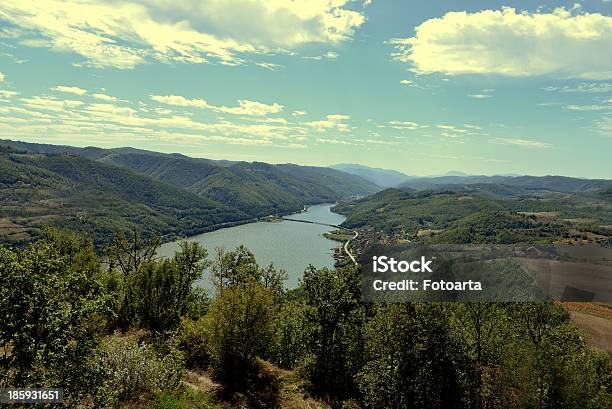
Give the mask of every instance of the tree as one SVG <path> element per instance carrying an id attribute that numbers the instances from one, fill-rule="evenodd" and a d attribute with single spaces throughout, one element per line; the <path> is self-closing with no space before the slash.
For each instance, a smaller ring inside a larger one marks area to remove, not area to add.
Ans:
<path id="1" fill-rule="evenodd" d="M 92 278 L 91 263 L 87 262 L 84 268 L 79 263 L 90 259 L 88 252 L 89 245 L 81 246 L 79 241 L 61 239 L 57 234 L 48 239 L 40 241 L 22 250 L 12 251 L 0 248 L 0 308 L 0 346 L 3 352 L 0 362 L 0 384 L 4 387 L 19 387 L 64 386 L 67 402 L 76 402 L 86 395 L 92 394 L 102 380 L 103 370 L 98 364 L 97 348 L 98 344 L 97 326 L 98 318 L 108 316 L 111 312 L 101 286 Z"/>
<path id="2" fill-rule="evenodd" d="M 359 272 L 353 265 L 342 270 L 318 269 L 310 266 L 304 273 L 301 285 L 304 295 L 304 301 L 307 307 L 306 316 L 312 328 L 311 338 L 308 344 L 311 359 L 306 368 L 306 372 L 316 392 L 340 400 L 355 397 L 357 390 L 354 377 L 362 366 L 363 346 L 361 334 L 365 310 L 360 301 Z"/>
<path id="3" fill-rule="evenodd" d="M 227 251 L 221 248 L 217 249 L 215 258 L 212 264 L 213 272 L 212 277 L 214 285 L 220 290 L 229 287 L 246 282 L 250 280 L 260 281 L 263 275 L 263 273 L 256 261 L 254 254 L 245 247 L 241 245 L 235 251 Z"/>
<path id="4" fill-rule="evenodd" d="M 142 235 L 137 226 L 133 226 L 129 236 L 127 238 L 121 230 L 117 232 L 114 240 L 107 250 L 109 257 L 109 271 L 115 267 L 119 269 L 125 277 L 139 270 L 142 265 L 152 262 L 160 243 L 160 238 L 156 235 L 146 240 Z"/>
<path id="5" fill-rule="evenodd" d="M 215 370 L 220 379 L 239 387 L 255 364 L 255 356 L 267 354 L 272 334 L 273 304 L 273 293 L 255 280 L 251 280 L 241 284 L 223 288 L 212 303 L 205 318 L 207 325 Z"/>
<path id="6" fill-rule="evenodd" d="M 198 293 L 193 287 L 194 282 L 202 277 L 203 270 L 210 264 L 206 261 L 207 251 L 197 243 L 189 243 L 185 241 L 180 243 L 180 249 L 173 258 L 143 263 L 138 270 L 127 278 L 127 305 L 124 311 L 133 313 L 135 322 L 153 331 L 162 331 L 176 328 L 180 321 L 180 317 L 189 313 L 192 304 L 199 301 Z"/>
<path id="7" fill-rule="evenodd" d="M 436 303 L 399 303 L 377 306 L 375 315 L 365 329 L 366 349 L 366 363 L 357 377 L 360 390 L 367 408 L 471 408 L 475 406 L 471 397 L 471 383 L 474 378 L 466 349 L 452 331 L 448 306 Z"/>
<path id="8" fill-rule="evenodd" d="M 273 326 L 274 334 L 274 339 L 272 344 L 271 357 L 276 364 L 284 368 L 294 368 L 302 362 L 308 353 L 308 348 L 312 333 L 312 326 L 308 319 L 307 314 L 308 307 L 302 301 L 286 300 L 281 305 L 275 317 Z"/>
<path id="9" fill-rule="evenodd" d="M 532 408 L 604 408 L 610 401 L 610 392 L 605 389 L 610 381 L 611 367 L 601 367 L 598 363 L 598 357 L 586 347 L 584 337 L 569 321 L 569 316 L 562 306 L 547 302 L 534 302 L 532 303 L 518 303 L 510 306 L 514 335 L 506 347 L 506 356 L 502 368 L 504 388 L 512 391 L 512 395 L 521 407 Z"/>

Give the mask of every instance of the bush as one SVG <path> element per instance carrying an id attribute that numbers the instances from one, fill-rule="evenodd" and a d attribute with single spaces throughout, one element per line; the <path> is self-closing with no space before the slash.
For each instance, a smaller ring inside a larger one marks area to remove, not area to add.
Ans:
<path id="1" fill-rule="evenodd" d="M 196 367 L 205 368 L 211 363 L 210 344 L 210 335 L 204 318 L 197 320 L 193 320 L 183 316 L 179 329 L 179 338 L 181 347 L 185 354 L 186 363 L 188 367 Z"/>
<path id="2" fill-rule="evenodd" d="M 162 391 L 172 391 L 178 386 L 182 375 L 183 363 L 183 357 L 179 350 L 171 343 L 169 347 L 170 352 L 164 356 L 160 356 L 148 345 L 138 343 L 134 337 L 127 336 L 123 337 L 115 335 L 107 338 L 103 344 L 103 349 L 105 353 L 105 363 L 109 369 L 109 379 L 105 388 L 115 392 L 115 396 L 120 400 L 127 400 L 145 393 L 158 393 Z"/>
<path id="3" fill-rule="evenodd" d="M 244 379 L 246 369 L 253 367 L 256 356 L 264 356 L 269 348 L 272 332 L 273 297 L 271 291 L 265 288 L 261 284 L 251 281 L 250 283 L 226 288 L 221 291 L 213 302 L 205 319 L 210 332 L 210 343 L 215 372 L 222 380 L 234 382 Z"/>
<path id="4" fill-rule="evenodd" d="M 303 303 L 291 301 L 287 301 L 281 305 L 281 307 L 275 318 L 273 326 L 274 330 L 274 341 L 271 346 L 270 356 L 273 361 L 282 368 L 295 368 L 307 356 L 309 342 L 312 330 L 312 326 L 307 319 L 306 313 L 307 307 Z"/>
<path id="5" fill-rule="evenodd" d="M 100 285 L 91 277 L 94 266 L 87 243 L 74 240 L 63 240 L 59 235 L 41 241 L 22 250 L 8 250 L 0 247 L 0 350 L 5 351 L 0 356 L 0 387 L 35 387 L 45 385 L 54 385 L 65 388 L 65 400 L 71 404 L 91 396 L 101 381 L 101 368 L 97 366 L 98 320 L 110 315 L 107 300 Z M 87 259 L 87 269 L 79 264 Z"/>
<path id="6" fill-rule="evenodd" d="M 210 395 L 204 392 L 190 389 L 179 392 L 163 392 L 156 396 L 152 406 L 155 409 L 219 409 L 222 407 L 214 403 L 214 398 Z"/>

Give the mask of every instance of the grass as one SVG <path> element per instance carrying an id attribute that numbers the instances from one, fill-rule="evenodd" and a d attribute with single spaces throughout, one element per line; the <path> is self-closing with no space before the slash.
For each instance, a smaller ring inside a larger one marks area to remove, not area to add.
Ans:
<path id="1" fill-rule="evenodd" d="M 163 392 L 155 397 L 152 407 L 155 409 L 221 409 L 224 407 L 217 403 L 214 397 L 210 394 L 206 392 L 192 389 L 188 387 L 183 390 L 178 392 Z"/>
<path id="2" fill-rule="evenodd" d="M 337 231 L 323 233 L 323 236 L 331 240 L 342 242 L 346 242 L 354 237 L 354 235 L 352 234 L 340 233 L 342 232 L 335 230 Z"/>

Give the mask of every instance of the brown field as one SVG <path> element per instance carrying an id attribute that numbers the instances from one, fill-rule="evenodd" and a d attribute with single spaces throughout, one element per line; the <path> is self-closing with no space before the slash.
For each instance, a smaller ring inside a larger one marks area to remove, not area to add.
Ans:
<path id="1" fill-rule="evenodd" d="M 572 223 L 578 223 L 578 224 L 582 223 L 586 224 L 591 223 L 595 223 L 596 221 L 595 219 L 589 218 L 569 218 L 567 219 L 561 219 L 561 220 Z"/>
<path id="2" fill-rule="evenodd" d="M 417 237 L 424 237 L 429 236 L 433 234 L 443 231 L 444 230 L 426 229 L 422 229 L 417 232 Z"/>
<path id="3" fill-rule="evenodd" d="M 608 352 L 612 351 L 612 304 L 602 304 L 569 302 L 561 302 L 565 309 L 569 311 L 572 322 L 588 336 L 588 343 L 595 349 Z"/>
<path id="4" fill-rule="evenodd" d="M 557 216 L 559 212 L 555 212 L 543 211 L 541 212 L 518 212 L 516 213 L 521 214 L 527 216 L 534 216 L 540 218 L 553 218 Z"/>
<path id="5" fill-rule="evenodd" d="M 588 343 L 594 348 L 601 351 L 612 351 L 612 319 L 609 319 L 583 312 L 574 311 L 570 311 L 570 316 L 575 325 L 584 331 L 589 337 Z"/>
<path id="6" fill-rule="evenodd" d="M 575 301 L 586 301 L 606 303 L 612 301 L 612 267 L 604 264 L 596 264 L 585 262 L 574 262 L 537 258 L 518 258 L 517 260 L 529 270 L 537 273 L 537 279 L 540 288 L 548 292 L 547 294 L 555 299 L 573 299 L 572 294 L 581 294 L 580 298 L 588 294 L 588 299 L 581 298 Z"/>

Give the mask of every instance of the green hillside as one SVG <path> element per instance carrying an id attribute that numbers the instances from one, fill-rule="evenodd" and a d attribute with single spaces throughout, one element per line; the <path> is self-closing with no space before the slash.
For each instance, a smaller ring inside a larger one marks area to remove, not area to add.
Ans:
<path id="1" fill-rule="evenodd" d="M 53 225 L 91 233 L 98 245 L 111 240 L 115 231 L 127 229 L 136 222 L 145 233 L 157 232 L 162 235 L 193 234 L 210 229 L 215 225 L 234 222 L 248 218 L 244 213 L 220 203 L 196 195 L 131 171 L 100 163 L 81 156 L 66 154 L 34 154 L 5 149 L 0 150 L 0 240 L 12 244 L 18 244 L 39 236 L 43 225 Z"/>
<path id="2" fill-rule="evenodd" d="M 0 143 L 32 152 L 66 152 L 86 156 L 97 161 L 129 169 L 215 201 L 223 203 L 244 213 L 250 217 L 259 217 L 275 214 L 285 214 L 301 210 L 304 205 L 345 200 L 355 196 L 361 196 L 373 193 L 379 190 L 378 186 L 360 177 L 333 169 L 288 164 L 274 165 L 258 162 L 229 162 L 187 157 L 179 154 L 165 154 L 129 148 L 103 149 L 90 147 L 86 148 L 38 144 L 10 141 L 1 141 Z"/>
<path id="3" fill-rule="evenodd" d="M 454 190 L 437 190 L 421 191 L 389 189 L 353 202 L 336 206 L 334 210 L 347 215 L 346 226 L 353 228 L 370 228 L 384 235 L 403 240 L 416 240 L 440 243 L 501 243 L 530 242 L 549 243 L 555 241 L 587 240 L 605 243 L 610 241 L 609 221 L 612 217 L 612 203 L 608 190 L 573 195 L 556 192 L 543 197 L 522 195 L 524 189 L 517 189 L 513 196 L 511 187 L 482 185 L 477 189 L 467 190 L 464 186 Z"/>
<path id="4" fill-rule="evenodd" d="M 521 188 L 534 193 L 539 192 L 562 192 L 566 193 L 589 192 L 601 189 L 612 187 L 612 181 L 604 179 L 586 179 L 561 176 L 540 176 L 542 177 L 524 175 L 526 176 L 452 176 L 430 177 L 420 178 L 408 181 L 397 187 L 400 188 L 423 189 L 439 188 L 441 186 L 469 186 L 477 184 L 491 184 L 504 185 L 517 188 Z"/>

